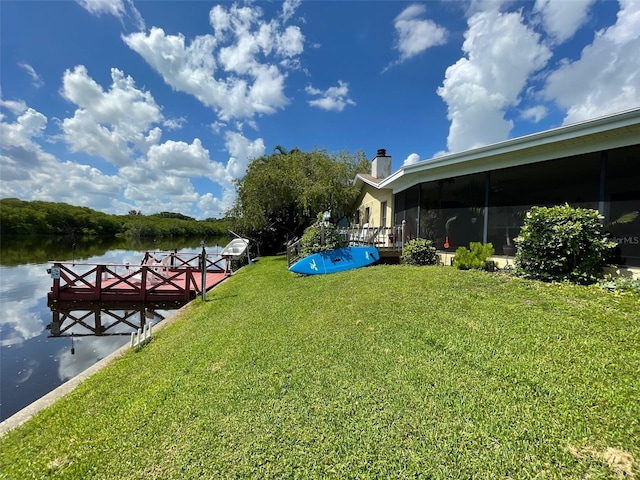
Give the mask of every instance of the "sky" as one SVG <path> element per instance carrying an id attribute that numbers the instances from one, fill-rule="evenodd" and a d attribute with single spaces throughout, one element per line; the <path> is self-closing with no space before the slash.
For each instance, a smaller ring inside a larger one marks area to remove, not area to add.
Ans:
<path id="1" fill-rule="evenodd" d="M 543 0 L 509 1 L 452 0 L 417 2 L 389 0 L 351 1 L 300 0 L 228 2 L 153 0 L 3 0 L 0 4 L 0 198 L 65 202 L 113 214 L 177 212 L 199 219 L 223 217 L 235 199 L 235 180 L 243 178 L 250 160 L 272 152 L 277 145 L 289 149 L 363 152 L 371 160 L 382 147 L 393 157 L 392 172 L 409 164 L 640 106 L 640 0 Z"/>

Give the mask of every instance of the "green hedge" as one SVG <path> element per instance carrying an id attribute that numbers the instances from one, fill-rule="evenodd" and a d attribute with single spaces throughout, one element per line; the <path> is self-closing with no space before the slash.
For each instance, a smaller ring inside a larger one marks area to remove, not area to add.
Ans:
<path id="1" fill-rule="evenodd" d="M 526 278 L 548 281 L 567 281 L 580 284 L 593 284 L 604 275 L 602 268 L 611 255 L 616 243 L 607 238 L 598 210 L 579 208 L 564 205 L 549 207 L 533 207 L 526 215 L 524 224 L 515 242 L 518 249 L 515 259 L 515 263 L 518 274 Z"/>
<path id="2" fill-rule="evenodd" d="M 420 266 L 427 265 L 435 265 L 438 259 L 435 248 L 430 240 L 420 238 L 407 241 L 402 251 L 401 261 L 403 264 Z"/>

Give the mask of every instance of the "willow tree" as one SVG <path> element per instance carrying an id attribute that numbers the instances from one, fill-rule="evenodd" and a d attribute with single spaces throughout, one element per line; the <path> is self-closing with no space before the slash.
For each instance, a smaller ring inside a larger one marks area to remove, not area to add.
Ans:
<path id="1" fill-rule="evenodd" d="M 305 228 L 312 224 L 319 212 L 330 211 L 333 223 L 351 214 L 359 192 L 353 184 L 356 174 L 370 172 L 370 163 L 361 151 L 354 154 L 345 151 L 335 154 L 316 149 L 310 152 L 303 152 L 297 149 L 289 151 L 279 147 L 273 154 L 262 156 L 251 161 L 244 177 L 236 181 L 237 198 L 230 214 L 238 224 L 237 228 L 259 240 L 264 253 L 280 252 L 287 240 L 302 235 Z"/>

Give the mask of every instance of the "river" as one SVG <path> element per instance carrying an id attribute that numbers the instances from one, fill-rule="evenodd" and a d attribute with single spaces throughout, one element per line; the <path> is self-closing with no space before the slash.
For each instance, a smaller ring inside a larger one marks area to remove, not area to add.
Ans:
<path id="1" fill-rule="evenodd" d="M 1 238 L 0 249 L 0 421 L 4 420 L 77 375 L 128 342 L 136 324 L 148 322 L 157 323 L 171 315 L 178 305 L 149 305 L 136 309 L 132 307 L 125 310 L 111 309 L 102 305 L 97 310 L 104 335 L 95 336 L 95 312 L 78 310 L 64 313 L 67 328 L 57 336 L 51 336 L 56 331 L 51 329 L 53 313 L 47 304 L 47 294 L 52 284 L 51 276 L 47 272 L 51 260 L 85 263 L 122 263 L 139 264 L 146 251 L 159 250 L 167 251 L 176 249 L 180 252 L 201 252 L 200 240 L 184 240 L 148 241 L 98 240 L 84 241 L 67 238 L 30 237 L 26 238 Z M 227 242 L 226 238 L 207 240 L 205 246 L 207 253 L 216 253 Z"/>

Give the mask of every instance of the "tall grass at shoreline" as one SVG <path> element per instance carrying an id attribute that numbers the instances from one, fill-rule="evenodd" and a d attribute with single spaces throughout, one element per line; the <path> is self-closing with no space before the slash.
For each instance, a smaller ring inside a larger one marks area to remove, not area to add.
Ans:
<path id="1" fill-rule="evenodd" d="M 626 478 L 640 472 L 640 296 L 613 294 L 591 287 L 543 283 L 443 267 L 378 266 L 325 276 L 298 277 L 288 272 L 284 258 L 265 258 L 242 270 L 208 294 L 206 303 L 195 301 L 139 351 L 133 351 L 85 382 L 73 392 L 0 440 L 0 478 L 92 478 L 135 479 L 200 478 L 593 478 Z"/>

